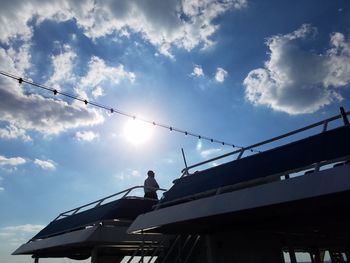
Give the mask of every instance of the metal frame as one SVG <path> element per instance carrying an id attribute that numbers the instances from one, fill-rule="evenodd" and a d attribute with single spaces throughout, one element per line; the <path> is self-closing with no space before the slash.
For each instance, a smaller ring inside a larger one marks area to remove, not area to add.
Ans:
<path id="1" fill-rule="evenodd" d="M 197 163 L 187 167 L 187 166 L 181 171 L 182 173 L 181 177 L 183 177 L 190 174 L 189 170 L 202 165 L 207 164 L 220 159 L 233 155 L 238 154 L 237 159 L 240 159 L 243 155 L 245 151 L 250 150 L 257 147 L 271 143 L 279 140 L 313 128 L 320 126 L 322 126 L 322 132 L 327 131 L 328 123 L 342 118 L 345 125 L 349 125 L 349 122 L 347 116 L 350 115 L 350 111 L 345 112 L 344 108 L 342 106 L 340 109 L 341 114 L 333 116 L 329 118 L 312 124 L 299 129 L 294 130 L 290 132 L 286 133 L 258 143 L 253 144 L 244 148 L 227 153 L 210 159 L 202 162 Z"/>
<path id="2" fill-rule="evenodd" d="M 141 186 L 135 186 L 130 188 L 129 188 L 120 192 L 113 194 L 103 198 L 76 208 L 63 212 L 56 217 L 53 221 L 55 221 L 61 218 L 62 218 L 77 214 L 79 212 L 84 208 L 94 205 L 93 208 L 100 206 L 101 204 L 107 200 L 119 195 L 123 194 L 123 196 L 119 199 L 123 199 L 131 197 L 129 196 L 130 192 L 136 189 L 147 189 L 163 191 L 168 191 L 165 189 L 161 188 L 157 188 Z M 144 199 L 148 199 L 148 198 L 132 196 L 134 197 Z"/>
<path id="3" fill-rule="evenodd" d="M 319 171 L 321 167 L 332 164 L 341 163 L 350 160 L 350 155 L 348 155 L 343 157 L 327 161 L 306 166 L 291 170 L 280 173 L 274 174 L 264 177 L 242 182 L 236 184 L 223 186 L 194 194 L 187 196 L 181 197 L 167 202 L 159 203 L 154 206 L 155 209 L 159 209 L 165 206 L 169 206 L 180 203 L 184 202 L 221 194 L 223 193 L 230 192 L 253 186 L 259 185 L 270 182 L 282 180 L 281 177 L 285 175 L 285 179 L 289 179 L 291 174 L 295 174 L 301 172 L 311 169 L 310 172 L 315 172 Z"/>

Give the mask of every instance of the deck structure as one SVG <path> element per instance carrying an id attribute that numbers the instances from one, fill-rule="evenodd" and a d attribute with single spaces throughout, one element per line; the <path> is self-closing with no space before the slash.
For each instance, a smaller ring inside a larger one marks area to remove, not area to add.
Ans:
<path id="1" fill-rule="evenodd" d="M 97 206 L 84 214 L 79 210 L 71 210 L 69 214 L 63 213 L 30 241 L 14 252 L 16 254 L 31 254 L 36 259 L 43 257 L 66 256 L 71 250 L 70 258 L 86 258 L 90 256 L 93 263 L 120 262 L 125 255 L 130 255 L 129 263 L 138 255 L 141 262 L 151 261 L 168 263 L 203 262 L 238 262 L 243 263 L 270 262 L 301 262 L 298 258 L 299 252 L 309 255 L 309 262 L 321 263 L 326 262 L 350 262 L 350 159 L 350 127 L 346 112 L 342 109 L 341 114 L 311 125 L 219 157 L 184 168 L 182 176 L 174 181 L 174 185 L 165 192 L 160 202 L 134 198 L 123 198 L 115 203 L 107 203 L 103 209 Z M 266 148 L 269 143 L 278 141 L 296 134 L 298 139 L 265 150 L 261 152 L 244 156 L 251 149 L 258 147 Z M 211 168 L 198 170 L 208 163 L 236 155 L 236 159 Z M 141 204 L 129 206 L 123 201 L 132 202 Z M 321 129 L 316 134 L 310 130 Z M 97 211 L 108 211 L 108 216 L 103 217 L 106 213 Z M 300 138 L 303 131 L 308 135 Z M 122 216 L 125 212 L 129 216 Z"/>

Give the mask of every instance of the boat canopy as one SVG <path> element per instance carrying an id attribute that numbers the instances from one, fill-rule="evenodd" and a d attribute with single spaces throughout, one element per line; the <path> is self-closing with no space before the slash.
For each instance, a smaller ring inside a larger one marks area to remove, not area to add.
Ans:
<path id="1" fill-rule="evenodd" d="M 158 200 L 133 196 L 126 196 L 133 190 L 139 188 L 143 188 L 143 186 L 137 186 L 118 193 L 85 205 L 62 213 L 48 225 L 32 238 L 32 240 L 44 239 L 45 238 L 80 229 L 97 224 L 109 221 L 118 221 L 131 222 L 140 214 L 150 211 L 154 205 L 158 202 Z M 123 194 L 122 198 L 102 204 L 105 202 L 121 194 Z"/>
<path id="2" fill-rule="evenodd" d="M 240 159 L 236 160 L 182 177 L 174 181 L 174 185 L 165 193 L 158 207 L 164 207 L 168 205 L 172 205 L 177 202 L 182 202 L 190 200 L 197 194 L 244 182 L 275 176 L 279 180 L 281 175 L 286 175 L 290 172 L 293 172 L 314 166 L 318 164 L 322 165 L 333 160 L 346 160 L 350 158 L 350 125 L 345 125 L 340 127 L 330 130 L 275 148 Z"/>

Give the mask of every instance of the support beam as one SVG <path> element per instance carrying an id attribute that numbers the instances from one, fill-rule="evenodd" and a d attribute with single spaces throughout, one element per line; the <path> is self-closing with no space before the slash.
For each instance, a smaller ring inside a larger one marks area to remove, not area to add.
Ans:
<path id="1" fill-rule="evenodd" d="M 349 125 L 349 121 L 347 117 L 347 115 L 343 107 L 340 107 L 340 109 L 341 115 L 343 119 L 344 125 Z"/>
<path id="2" fill-rule="evenodd" d="M 96 247 L 95 246 L 91 252 L 91 263 L 98 263 L 98 248 Z"/>
<path id="3" fill-rule="evenodd" d="M 290 262 L 293 263 L 297 263 L 295 252 L 294 248 L 290 246 L 289 248 L 288 246 L 288 250 L 290 258 Z"/>
<path id="4" fill-rule="evenodd" d="M 214 263 L 213 256 L 213 247 L 212 240 L 210 236 L 211 235 L 206 235 L 205 237 L 206 245 L 207 261 L 207 263 Z"/>

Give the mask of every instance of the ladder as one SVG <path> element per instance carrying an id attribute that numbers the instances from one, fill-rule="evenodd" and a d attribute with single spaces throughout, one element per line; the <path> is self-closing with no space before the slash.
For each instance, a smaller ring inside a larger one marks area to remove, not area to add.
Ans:
<path id="1" fill-rule="evenodd" d="M 136 257 L 140 257 L 139 263 L 151 263 L 154 258 L 156 258 L 155 263 L 185 263 L 189 262 L 189 260 L 200 239 L 200 235 L 178 235 L 174 237 L 165 235 L 163 239 L 159 242 L 153 242 L 149 244 L 142 242 L 129 259 L 126 263 L 131 263 Z"/>
<path id="2" fill-rule="evenodd" d="M 161 255 L 157 260 L 156 263 L 187 263 L 191 257 L 193 252 L 197 245 L 201 237 L 200 235 L 177 235 L 176 237 L 169 248 L 165 251 L 166 253 L 163 258 Z"/>

